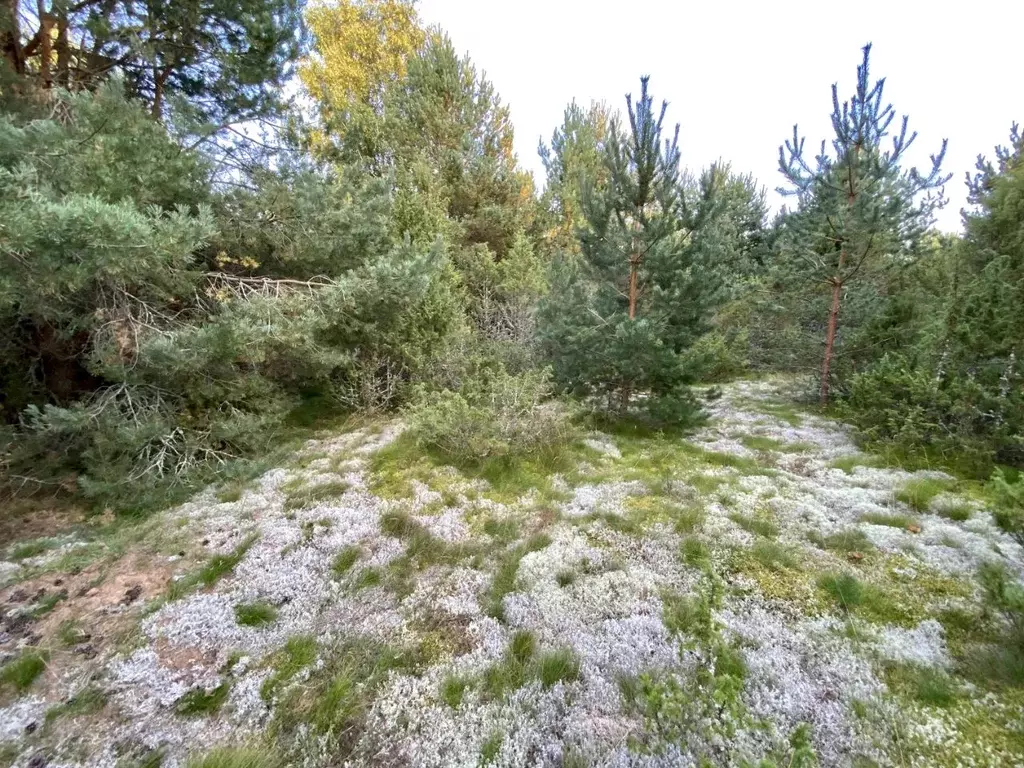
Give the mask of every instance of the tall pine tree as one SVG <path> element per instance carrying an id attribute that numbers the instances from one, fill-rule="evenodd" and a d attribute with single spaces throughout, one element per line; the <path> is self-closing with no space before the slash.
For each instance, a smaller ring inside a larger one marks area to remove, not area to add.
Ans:
<path id="1" fill-rule="evenodd" d="M 586 225 L 580 232 L 581 259 L 566 259 L 555 273 L 551 297 L 543 310 L 542 331 L 544 343 L 562 386 L 578 395 L 602 397 L 606 405 L 622 414 L 638 404 L 658 421 L 686 422 L 697 410 L 686 385 L 693 379 L 683 354 L 704 329 L 708 293 L 696 278 L 679 165 L 678 124 L 668 139 L 663 128 L 667 102 L 656 112 L 646 78 L 641 78 L 641 97 L 635 102 L 627 95 L 628 129 L 613 120 L 603 158 L 607 182 L 602 187 L 585 183 L 583 196 Z"/>
<path id="2" fill-rule="evenodd" d="M 827 300 L 819 390 L 821 404 L 828 404 L 834 381 L 834 359 L 841 341 L 839 322 L 842 307 L 858 284 L 870 283 L 889 269 L 913 261 L 935 210 L 943 204 L 941 187 L 950 177 L 940 172 L 947 142 L 932 158 L 928 171 L 901 167 L 917 133 L 908 133 L 908 119 L 905 115 L 894 132 L 895 109 L 883 100 L 884 78 L 872 84 L 869 73 L 870 44 L 863 48 L 863 60 L 857 71 L 857 89 L 849 101 L 839 104 L 837 84 L 832 87 L 833 108 L 831 154 L 822 140 L 820 152 L 812 158 L 804 151 L 805 142 L 794 125 L 793 138 L 780 147 L 779 167 L 790 186 L 779 188 L 781 194 L 796 196 L 797 208 L 786 220 L 781 241 L 783 259 L 791 266 L 791 279 L 814 281 L 817 295 Z"/>

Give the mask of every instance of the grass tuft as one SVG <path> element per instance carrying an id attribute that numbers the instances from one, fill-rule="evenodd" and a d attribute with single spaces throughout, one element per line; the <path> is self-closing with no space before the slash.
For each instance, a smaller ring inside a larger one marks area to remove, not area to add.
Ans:
<path id="1" fill-rule="evenodd" d="M 27 690 L 43 672 L 47 665 L 47 655 L 43 652 L 29 650 L 23 652 L 17 657 L 0 668 L 0 683 L 12 686 L 19 692 Z"/>
<path id="2" fill-rule="evenodd" d="M 837 603 L 845 611 L 850 611 L 864 601 L 865 587 L 854 575 L 847 573 L 840 574 L 829 574 L 819 578 L 819 584 Z"/>
<path id="3" fill-rule="evenodd" d="M 239 604 L 234 607 L 236 620 L 239 625 L 252 627 L 263 626 L 273 623 L 276 619 L 278 614 L 277 609 L 267 601 L 256 601 L 251 603 Z"/>
<path id="4" fill-rule="evenodd" d="M 757 517 L 736 512 L 729 515 L 730 519 L 745 530 L 756 535 L 772 538 L 778 535 L 779 531 L 778 527 L 770 520 L 763 517 Z"/>
<path id="5" fill-rule="evenodd" d="M 105 692 L 96 686 L 88 686 L 71 697 L 47 710 L 45 717 L 45 724 L 49 725 L 58 719 L 93 714 L 103 709 L 107 702 L 107 696 Z"/>
<path id="6" fill-rule="evenodd" d="M 303 669 L 313 664 L 316 659 L 318 648 L 316 640 L 312 636 L 306 635 L 290 637 L 282 649 L 275 653 L 272 661 L 275 671 L 263 681 L 260 691 L 261 698 L 267 702 L 272 701 L 277 691 Z"/>
<path id="7" fill-rule="evenodd" d="M 448 675 L 442 683 L 440 693 L 441 699 L 450 707 L 457 710 L 461 705 L 465 692 L 469 685 L 469 681 L 465 677 L 454 675 Z"/>
<path id="8" fill-rule="evenodd" d="M 218 712 L 227 698 L 230 688 L 230 683 L 226 680 L 217 687 L 209 691 L 198 688 L 190 690 L 177 700 L 174 707 L 176 714 L 187 717 L 212 715 Z"/>
<path id="9" fill-rule="evenodd" d="M 682 543 L 680 550 L 680 557 L 685 564 L 691 567 L 699 569 L 704 569 L 710 566 L 711 562 L 711 556 L 710 551 L 705 543 L 696 537 L 688 537 Z"/>
<path id="10" fill-rule="evenodd" d="M 231 553 L 224 555 L 216 555 L 210 558 L 200 569 L 171 582 L 168 589 L 167 600 L 173 600 L 180 599 L 199 586 L 211 587 L 222 578 L 232 572 L 258 538 L 257 534 L 251 534 L 242 541 Z"/>
<path id="11" fill-rule="evenodd" d="M 187 768 L 283 768 L 284 762 L 279 756 L 263 747 L 256 748 L 236 747 L 214 749 L 202 756 L 188 759 Z"/>
<path id="12" fill-rule="evenodd" d="M 906 529 L 913 526 L 919 527 L 920 524 L 918 520 L 910 516 L 897 513 L 866 513 L 860 518 L 864 522 L 881 526 Z"/>
<path id="13" fill-rule="evenodd" d="M 339 497 L 349 490 L 350 485 L 342 480 L 310 486 L 304 486 L 290 491 L 286 497 L 283 509 L 287 511 L 310 507 L 320 502 Z"/>
<path id="14" fill-rule="evenodd" d="M 549 688 L 560 682 L 571 682 L 579 679 L 580 669 L 580 662 L 573 650 L 566 648 L 545 652 L 539 658 L 537 662 L 537 674 L 543 686 Z"/>
<path id="15" fill-rule="evenodd" d="M 895 493 L 895 498 L 918 512 L 927 512 L 933 499 L 940 494 L 950 489 L 953 484 L 951 481 L 937 478 L 917 478 L 909 481 Z"/>
<path id="16" fill-rule="evenodd" d="M 556 581 L 560 587 L 567 587 L 575 583 L 577 576 L 573 570 L 569 569 L 564 569 L 557 572 L 556 577 Z"/>
<path id="17" fill-rule="evenodd" d="M 823 537 L 816 533 L 808 537 L 810 541 L 820 548 L 844 553 L 857 552 L 865 552 L 871 550 L 873 546 L 865 533 L 858 528 L 849 528 Z"/>
<path id="18" fill-rule="evenodd" d="M 350 545 L 341 549 L 336 555 L 332 564 L 332 571 L 336 577 L 340 577 L 347 573 L 355 564 L 362 555 L 362 549 L 357 545 Z"/>
<path id="19" fill-rule="evenodd" d="M 776 542 L 763 540 L 755 543 L 751 550 L 752 558 L 763 566 L 772 570 L 799 569 L 799 563 L 797 558 L 791 550 Z"/>
<path id="20" fill-rule="evenodd" d="M 952 678 L 944 671 L 933 667 L 911 664 L 889 664 L 884 670 L 886 682 L 890 689 L 898 693 L 906 695 L 923 704 L 934 707 L 949 707 L 957 700 L 959 693 L 958 687 Z"/>

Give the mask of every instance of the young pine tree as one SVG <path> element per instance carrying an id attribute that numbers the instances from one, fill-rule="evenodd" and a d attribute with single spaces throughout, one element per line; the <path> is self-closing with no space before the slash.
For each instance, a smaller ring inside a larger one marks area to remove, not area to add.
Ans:
<path id="1" fill-rule="evenodd" d="M 607 405 L 625 414 L 640 394 L 642 407 L 658 421 L 683 422 L 693 417 L 697 409 L 686 386 L 693 377 L 682 354 L 704 329 L 707 293 L 695 278 L 687 217 L 679 169 L 678 124 L 670 139 L 663 138 L 666 103 L 655 113 L 646 78 L 642 78 L 639 101 L 627 96 L 628 130 L 613 120 L 603 158 L 606 183 L 599 187 L 590 178 L 584 186 L 583 203 L 586 224 L 580 231 L 581 258 L 564 259 L 554 276 L 549 299 L 542 311 L 542 338 L 562 386 L 578 395 L 602 397 Z"/>
<path id="2" fill-rule="evenodd" d="M 863 48 L 863 61 L 857 70 L 857 89 L 849 101 L 840 104 L 835 84 L 832 89 L 833 111 L 831 116 L 834 135 L 829 153 L 823 140 L 819 154 L 811 158 L 804 152 L 804 140 L 794 125 L 793 138 L 780 147 L 780 169 L 790 186 L 778 188 L 781 194 L 796 196 L 797 209 L 787 216 L 780 248 L 794 280 L 811 279 L 827 302 L 820 373 L 820 402 L 828 404 L 834 377 L 834 361 L 840 341 L 839 320 L 844 302 L 864 298 L 848 295 L 860 286 L 877 285 L 889 269 L 910 263 L 917 257 L 920 239 L 932 221 L 932 213 L 944 203 L 940 187 L 950 178 L 940 171 L 947 144 L 945 140 L 927 172 L 901 166 L 917 134 L 908 132 L 908 119 L 905 115 L 894 133 L 895 110 L 883 100 L 884 78 L 872 84 L 869 75 L 870 44 Z"/>

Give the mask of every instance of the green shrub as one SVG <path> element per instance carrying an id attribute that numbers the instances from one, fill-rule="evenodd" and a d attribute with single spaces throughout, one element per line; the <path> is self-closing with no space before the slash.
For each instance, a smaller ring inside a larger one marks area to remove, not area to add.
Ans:
<path id="1" fill-rule="evenodd" d="M 549 374 L 545 371 L 527 371 L 517 375 L 499 373 L 485 383 L 467 385 L 460 392 L 447 391 L 428 393 L 408 413 L 410 428 L 420 444 L 462 462 L 474 462 L 496 457 L 521 456 L 539 451 L 558 449 L 571 440 L 573 435 L 565 409 L 550 399 Z"/>
<path id="2" fill-rule="evenodd" d="M 1024 473 L 1018 473 L 1012 483 L 1009 475 L 1000 468 L 994 472 L 987 485 L 987 489 L 994 501 L 993 515 L 1000 528 L 1014 536 L 1024 546 Z"/>
<path id="3" fill-rule="evenodd" d="M 950 372 L 944 374 L 914 365 L 899 356 L 887 355 L 873 367 L 852 378 L 848 397 L 841 407 L 841 413 L 855 424 L 866 444 L 913 465 L 941 464 L 975 477 L 985 477 L 990 473 L 995 459 L 1001 453 L 1020 455 L 1018 436 L 1024 423 L 1024 408 L 1018 398 L 1002 396 L 997 388 L 984 386 L 971 376 Z"/>

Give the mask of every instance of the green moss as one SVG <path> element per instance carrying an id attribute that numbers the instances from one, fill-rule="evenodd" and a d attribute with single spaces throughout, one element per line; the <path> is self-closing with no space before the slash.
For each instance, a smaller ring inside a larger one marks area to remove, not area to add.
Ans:
<path id="1" fill-rule="evenodd" d="M 320 502 L 339 497 L 349 490 L 350 485 L 342 481 L 333 481 L 327 483 L 312 485 L 306 485 L 287 492 L 283 510 L 290 510 L 301 509 L 313 506 Z"/>
<path id="2" fill-rule="evenodd" d="M 779 532 L 777 525 L 771 520 L 763 516 L 752 516 L 736 512 L 729 515 L 730 519 L 745 530 L 756 535 L 766 537 L 772 538 L 777 536 Z"/>
<path id="3" fill-rule="evenodd" d="M 524 543 L 512 548 L 501 556 L 485 601 L 485 612 L 490 616 L 499 620 L 504 620 L 504 597 L 514 589 L 520 561 L 526 554 L 544 549 L 551 543 L 550 537 L 543 533 L 538 533 L 533 535 Z"/>
<path id="4" fill-rule="evenodd" d="M 190 690 L 176 701 L 174 708 L 176 714 L 187 717 L 212 715 L 218 712 L 227 698 L 230 688 L 230 683 L 226 680 L 217 687 L 209 691 L 199 688 Z"/>
<path id="5" fill-rule="evenodd" d="M 240 501 L 245 487 L 243 483 L 234 482 L 232 483 L 227 483 L 217 490 L 216 495 L 218 502 L 223 503 L 230 503 Z"/>
<path id="6" fill-rule="evenodd" d="M 236 622 L 243 626 L 264 626 L 273 623 L 277 617 L 277 609 L 267 601 L 256 601 L 249 603 L 235 605 Z"/>
<path id="7" fill-rule="evenodd" d="M 362 549 L 357 545 L 350 545 L 343 548 L 336 554 L 332 564 L 332 571 L 336 577 L 341 577 L 349 571 L 362 556 Z"/>
<path id="8" fill-rule="evenodd" d="M 27 650 L 0 668 L 0 683 L 12 686 L 19 692 L 27 690 L 43 672 L 47 665 L 47 654 L 41 651 Z"/>

